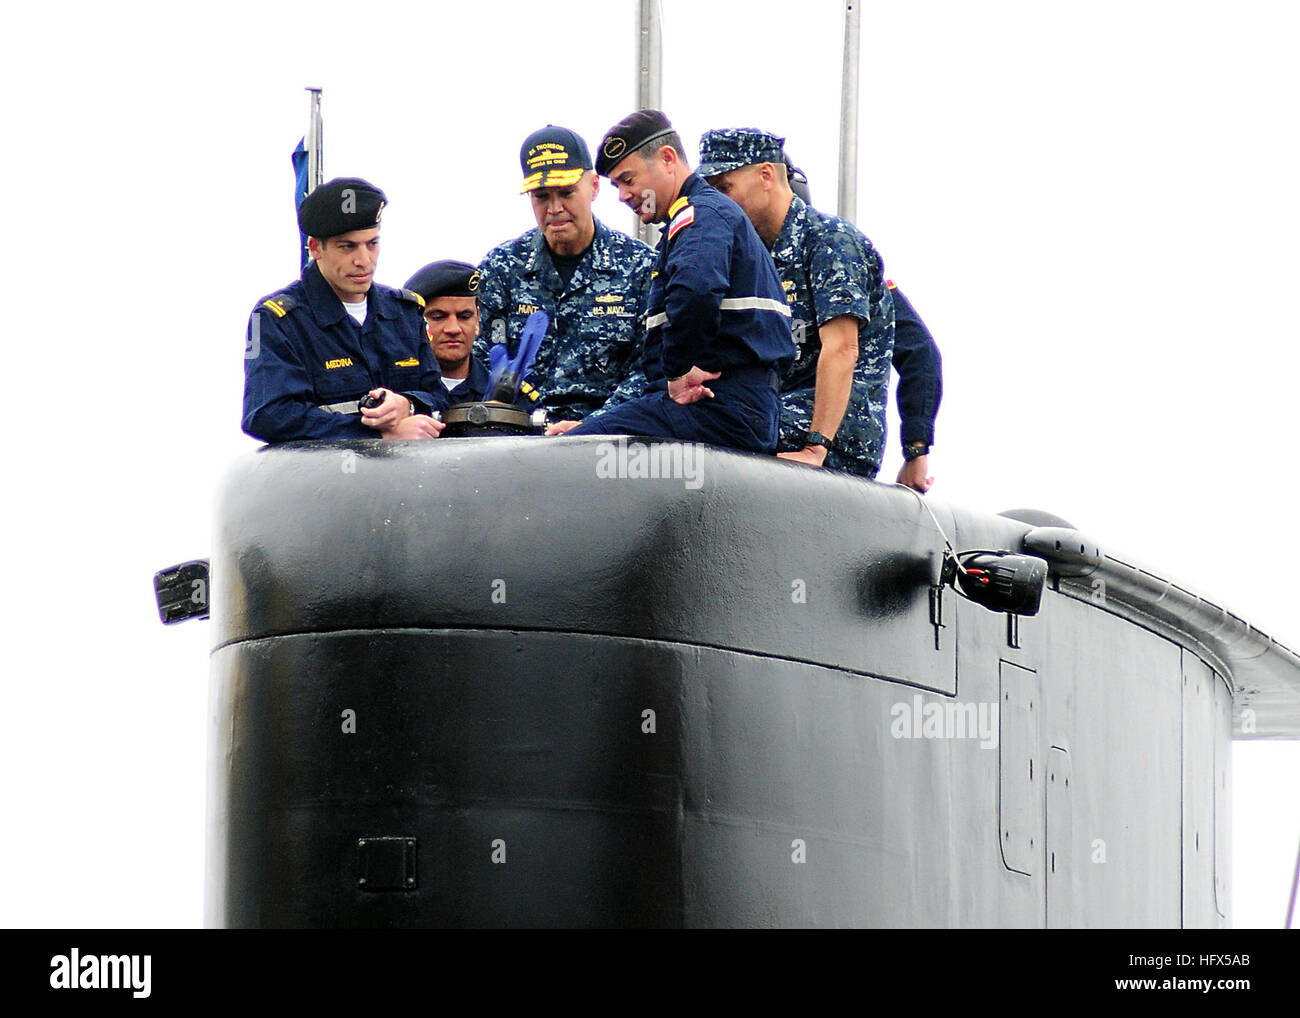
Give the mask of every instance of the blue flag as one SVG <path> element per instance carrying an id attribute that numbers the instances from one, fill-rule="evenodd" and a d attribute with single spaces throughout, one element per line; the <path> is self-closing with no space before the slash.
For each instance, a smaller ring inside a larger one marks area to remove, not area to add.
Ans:
<path id="1" fill-rule="evenodd" d="M 304 139 L 300 140 L 291 157 L 296 177 L 295 213 L 308 194 L 308 177 L 309 161 Z M 307 239 L 305 235 L 300 232 L 300 270 L 306 268 L 308 261 Z"/>

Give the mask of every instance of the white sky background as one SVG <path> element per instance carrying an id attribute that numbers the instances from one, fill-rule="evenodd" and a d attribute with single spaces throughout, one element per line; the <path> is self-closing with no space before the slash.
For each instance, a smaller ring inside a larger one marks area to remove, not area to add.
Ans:
<path id="1" fill-rule="evenodd" d="M 591 143 L 633 107 L 634 0 L 551 11 L 526 2 L 427 4 L 23 5 L 7 13 L 3 90 L 3 277 L 14 283 L 5 315 L 6 389 L 15 435 L 4 516 L 3 693 L 3 926 L 188 926 L 201 924 L 209 624 L 160 627 L 149 580 L 157 568 L 210 553 L 214 495 L 224 466 L 255 446 L 239 432 L 244 324 L 254 301 L 297 275 L 290 152 L 306 128 L 307 84 L 324 86 L 325 176 L 364 175 L 389 193 L 379 279 L 394 286 L 435 257 L 472 260 L 533 224 L 517 164 L 522 137 L 549 121 L 579 130 Z M 1283 2 L 866 2 L 864 6 L 858 221 L 935 334 L 944 356 L 946 393 L 938 422 L 932 497 L 991 512 L 1027 505 L 1062 514 L 1098 541 L 1221 603 L 1294 648 L 1300 646 L 1289 546 L 1298 492 L 1294 461 L 1299 209 L 1295 103 L 1300 91 L 1296 6 Z M 691 147 L 707 127 L 753 125 L 783 133 L 821 208 L 835 206 L 842 11 L 840 2 L 665 2 L 664 107 Z M 1300 745 L 1236 745 L 1234 756 L 1234 921 L 1239 926 L 1281 926 L 1300 829 Z M 632 217 L 604 192 L 597 213 L 624 231 Z M 883 477 L 898 470 L 895 420 Z"/>

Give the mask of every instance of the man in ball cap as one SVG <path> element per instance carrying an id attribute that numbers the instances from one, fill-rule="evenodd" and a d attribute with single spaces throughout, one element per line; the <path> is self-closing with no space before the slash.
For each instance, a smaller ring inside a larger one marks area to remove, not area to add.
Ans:
<path id="1" fill-rule="evenodd" d="M 436 437 L 443 425 L 428 415 L 447 406 L 435 356 L 425 337 L 419 295 L 373 283 L 379 247 L 379 224 L 387 199 L 382 191 L 360 178 L 337 178 L 319 186 L 300 204 L 298 219 L 312 258 L 298 281 L 260 301 L 251 316 L 246 344 L 243 431 L 269 443 L 308 439 L 380 438 L 391 439 Z"/>
<path id="2" fill-rule="evenodd" d="M 640 361 L 645 303 L 653 262 L 653 251 L 643 242 L 608 228 L 593 216 L 592 203 L 599 186 L 585 141 L 572 130 L 549 125 L 526 137 L 519 154 L 523 178 L 521 193 L 527 194 L 538 227 L 489 251 L 481 263 L 478 296 L 482 332 L 475 346 L 475 358 L 486 364 L 491 344 L 502 343 L 513 357 L 529 314 L 540 309 L 547 313 L 551 322 L 529 375 L 552 422 L 562 431 L 604 404 Z"/>
<path id="3" fill-rule="evenodd" d="M 451 403 L 481 401 L 486 398 L 488 371 L 472 354 L 473 345 L 479 333 L 479 312 L 477 301 L 481 277 L 474 265 L 454 260 L 439 260 L 424 266 L 407 280 L 405 288 L 419 295 L 424 301 L 424 316 L 428 338 L 439 364 L 443 384 Z M 529 381 L 523 381 L 517 405 L 529 410 L 539 395 Z"/>
<path id="4" fill-rule="evenodd" d="M 779 375 L 795 357 L 787 304 L 769 254 L 741 209 L 689 170 L 680 138 L 662 111 L 641 109 L 614 126 L 602 140 L 596 167 L 619 188 L 619 197 L 646 222 L 668 223 L 660 239 L 656 272 L 651 285 L 644 366 L 652 391 L 589 418 L 570 434 L 627 433 L 698 441 L 754 452 L 773 452 L 776 448 Z"/>
<path id="5" fill-rule="evenodd" d="M 784 139 L 759 129 L 708 130 L 700 139 L 701 174 L 742 207 L 771 251 L 794 315 L 794 334 L 800 353 L 783 378 L 780 456 L 874 478 L 882 459 L 890 359 L 900 374 L 898 402 L 903 423 L 904 463 L 897 480 L 923 492 L 930 487 L 926 461 L 941 393 L 941 366 L 937 345 L 906 299 L 884 277 L 880 257 L 868 239 L 848 221 L 820 213 L 793 191 Z"/>

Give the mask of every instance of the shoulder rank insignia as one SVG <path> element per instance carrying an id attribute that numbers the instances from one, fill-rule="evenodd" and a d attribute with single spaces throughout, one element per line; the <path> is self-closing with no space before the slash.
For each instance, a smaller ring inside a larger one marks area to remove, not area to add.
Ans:
<path id="1" fill-rule="evenodd" d="M 273 313 L 276 318 L 283 318 L 296 307 L 297 302 L 292 296 L 286 293 L 282 293 L 266 299 L 260 305 Z"/>
<path id="2" fill-rule="evenodd" d="M 394 362 L 396 367 L 417 367 L 420 363 L 417 357 L 413 356 L 409 358 L 401 361 Z"/>
<path id="3" fill-rule="evenodd" d="M 688 204 L 685 208 L 678 212 L 672 217 L 669 225 L 668 236 L 670 240 L 679 232 L 694 221 L 694 207 Z"/>
<path id="4" fill-rule="evenodd" d="M 409 289 L 401 289 L 400 292 L 401 297 L 416 304 L 419 308 L 423 309 L 426 303 L 421 295 Z"/>
<path id="5" fill-rule="evenodd" d="M 685 195 L 675 200 L 669 207 L 668 214 L 670 219 L 676 215 L 683 208 L 689 204 L 689 199 Z"/>

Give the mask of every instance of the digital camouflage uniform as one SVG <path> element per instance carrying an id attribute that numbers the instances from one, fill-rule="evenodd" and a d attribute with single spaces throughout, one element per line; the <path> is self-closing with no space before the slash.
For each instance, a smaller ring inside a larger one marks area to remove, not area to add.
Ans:
<path id="1" fill-rule="evenodd" d="M 858 318 L 858 353 L 848 405 L 823 465 L 873 478 L 882 462 L 885 433 L 885 411 L 894 339 L 894 306 L 884 278 L 880 257 L 868 239 L 848 221 L 816 211 L 795 196 L 771 252 L 790 306 L 797 357 L 782 375 L 779 452 L 803 449 L 812 422 L 818 361 L 821 348 L 818 327 L 839 316 L 850 315 Z"/>
<path id="2" fill-rule="evenodd" d="M 486 364 L 491 344 L 505 342 L 513 357 L 529 314 L 540 309 L 550 315 L 550 325 L 528 378 L 541 393 L 551 421 L 579 420 L 602 405 L 640 362 L 648 294 L 655 258 L 654 250 L 638 240 L 608 228 L 596 220 L 594 238 L 565 289 L 539 228 L 492 249 L 479 265 L 480 334 L 474 346 L 474 357 Z"/>

